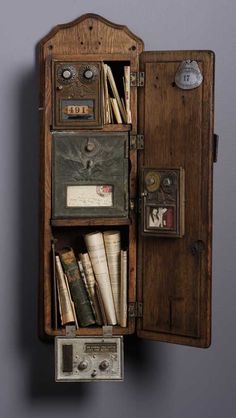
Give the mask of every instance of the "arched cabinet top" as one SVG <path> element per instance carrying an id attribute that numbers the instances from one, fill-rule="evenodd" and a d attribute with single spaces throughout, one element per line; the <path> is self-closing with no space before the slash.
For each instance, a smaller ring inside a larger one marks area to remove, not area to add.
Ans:
<path id="1" fill-rule="evenodd" d="M 125 26 L 116 24 L 96 14 L 86 14 L 73 21 L 66 24 L 62 24 L 55 27 L 40 41 L 39 45 L 45 59 L 47 55 L 56 54 L 69 55 L 94 54 L 103 54 L 110 53 L 138 55 L 143 51 L 144 45 L 142 40 L 134 34 Z"/>

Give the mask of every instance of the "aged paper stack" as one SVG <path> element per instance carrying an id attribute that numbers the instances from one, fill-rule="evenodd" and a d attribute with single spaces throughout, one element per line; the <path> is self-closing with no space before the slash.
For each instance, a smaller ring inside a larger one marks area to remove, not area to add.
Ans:
<path id="1" fill-rule="evenodd" d="M 120 231 L 111 230 L 103 232 L 93 232 L 85 235 L 84 240 L 88 251 L 84 253 L 80 252 L 77 259 L 73 248 L 66 248 L 60 251 L 55 257 L 55 267 L 59 312 L 62 326 L 69 323 L 74 323 L 78 326 L 85 327 L 92 325 L 118 325 L 123 327 L 127 327 L 127 251 L 121 249 L 121 238 Z"/>
<path id="2" fill-rule="evenodd" d="M 123 75 L 121 76 L 122 82 L 122 89 L 118 89 L 111 67 L 107 64 L 103 63 L 103 81 L 104 89 L 103 87 L 104 110 L 104 124 L 116 123 L 121 124 L 123 123 L 128 124 L 132 123 L 131 113 L 130 98 L 130 66 L 123 66 Z"/>

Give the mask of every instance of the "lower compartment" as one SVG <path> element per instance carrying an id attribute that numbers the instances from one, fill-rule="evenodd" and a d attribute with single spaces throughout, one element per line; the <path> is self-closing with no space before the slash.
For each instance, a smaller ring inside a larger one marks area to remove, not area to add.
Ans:
<path id="1" fill-rule="evenodd" d="M 103 326 L 108 325 L 112 326 L 112 335 L 124 335 L 133 333 L 135 328 L 135 319 L 129 316 L 129 304 L 134 302 L 136 297 L 136 286 L 135 282 L 136 272 L 134 261 L 136 261 L 135 240 L 131 239 L 135 233 L 134 225 L 105 225 L 103 226 L 51 226 L 51 240 L 48 244 L 48 250 L 45 259 L 43 281 L 43 293 L 40 298 L 41 301 L 40 306 L 43 310 L 43 320 L 40 327 L 40 333 L 43 338 L 49 338 L 57 336 L 65 336 L 67 322 L 69 326 L 73 322 L 63 317 L 62 307 L 65 301 L 64 295 L 65 285 L 62 291 L 58 281 L 58 268 L 57 263 L 59 258 L 64 270 L 62 274 L 66 277 L 67 283 L 67 288 L 71 297 L 74 314 L 77 320 L 76 335 L 81 336 L 103 336 Z M 83 288 L 83 310 L 85 305 L 91 303 L 91 311 L 94 319 L 89 326 L 84 326 L 78 317 L 77 301 L 73 299 L 72 293 L 74 284 L 71 286 L 70 280 L 74 281 L 74 277 L 68 277 L 71 273 L 65 271 L 65 266 L 63 260 L 64 254 L 68 255 L 72 250 L 79 272 L 81 276 L 81 266 L 83 271 L 84 264 L 82 263 L 81 254 L 87 254 L 91 261 L 91 255 L 86 245 L 86 237 L 90 236 L 103 237 L 103 242 L 107 242 L 107 235 L 109 239 L 114 236 L 120 236 L 120 248 L 119 253 L 124 252 L 127 257 L 127 262 L 123 261 L 124 254 L 118 256 L 118 249 L 112 247 L 108 248 L 104 245 L 107 267 L 109 274 L 109 278 L 113 280 L 111 286 L 113 299 L 109 299 L 108 307 L 113 305 L 116 317 L 116 320 L 109 318 L 109 311 L 107 314 L 107 301 L 104 302 L 104 293 L 101 280 L 94 271 L 94 265 L 91 263 L 97 288 L 99 288 L 100 299 L 97 299 L 97 292 L 95 294 L 99 309 L 103 304 L 103 309 L 100 309 L 100 314 L 103 310 L 103 315 L 100 316 L 100 321 L 97 321 L 97 311 L 94 305 L 94 299 L 92 299 L 86 278 L 87 270 L 84 278 L 81 277 L 89 302 L 85 298 Z M 120 264 L 116 266 L 114 264 L 116 257 Z M 123 288 L 121 289 L 121 281 L 123 284 Z M 123 271 L 126 265 L 126 272 Z M 114 288 L 117 294 L 115 297 Z M 123 295 L 122 301 L 121 291 Z M 124 312 L 122 316 L 120 312 Z"/>

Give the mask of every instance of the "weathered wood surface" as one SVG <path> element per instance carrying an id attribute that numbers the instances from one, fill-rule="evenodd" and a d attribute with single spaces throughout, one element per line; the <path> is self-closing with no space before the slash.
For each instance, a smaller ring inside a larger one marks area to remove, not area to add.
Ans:
<path id="1" fill-rule="evenodd" d="M 182 52 L 146 52 L 141 55 L 141 70 L 145 71 L 145 89 L 140 89 L 139 106 L 139 116 L 140 132 L 144 133 L 145 139 L 144 151 L 140 155 L 138 168 L 145 167 L 169 168 L 183 167 L 185 171 L 185 236 L 179 239 L 151 237 L 142 238 L 139 234 L 139 284 L 138 299 L 143 302 L 143 319 L 139 321 L 139 337 L 204 347 L 210 345 L 211 301 L 211 250 L 212 228 L 212 172 L 213 140 L 213 88 L 214 58 L 213 53 L 206 51 L 184 51 Z M 179 89 L 174 82 L 175 74 L 181 62 L 186 59 L 197 60 L 205 79 L 200 87 L 188 91 Z"/>
<path id="2" fill-rule="evenodd" d="M 55 27 L 39 44 L 39 59 L 41 79 L 40 84 L 40 96 L 39 105 L 41 117 L 41 177 L 40 181 L 41 193 L 41 223 L 40 234 L 41 238 L 40 251 L 41 268 L 40 273 L 39 319 L 40 335 L 45 336 L 63 335 L 64 329 L 54 330 L 52 320 L 52 280 L 50 255 L 51 247 L 51 239 L 57 228 L 63 242 L 63 234 L 68 234 L 68 229 L 63 227 L 69 224 L 71 229 L 86 225 L 83 220 L 70 220 L 66 222 L 58 220 L 53 222 L 53 230 L 51 223 L 51 147 L 52 137 L 51 133 L 52 119 L 52 98 L 51 63 L 53 58 L 60 59 L 62 56 L 64 60 L 72 59 L 85 60 L 91 58 L 96 61 L 130 61 L 131 71 L 137 71 L 139 67 L 139 55 L 143 49 L 143 42 L 124 26 L 114 24 L 99 16 L 92 14 L 87 14 L 72 22 Z M 113 222 L 114 227 L 124 224 L 128 225 L 125 231 L 125 240 L 130 237 L 128 241 L 129 253 L 129 301 L 133 303 L 136 299 L 136 217 L 131 213 L 132 222 L 118 219 Z M 108 132 L 123 131 L 131 131 L 134 135 L 137 131 L 137 88 L 131 90 L 132 125 L 116 125 L 104 126 L 103 130 Z M 130 192 L 131 198 L 136 196 L 137 161 L 136 151 L 131 151 Z M 116 327 L 114 332 L 119 334 L 134 333 L 135 320 L 130 318 L 127 329 Z M 102 331 L 96 328 L 78 330 L 80 335 L 100 335 Z M 96 230 L 99 223 L 98 221 L 88 220 L 86 226 L 96 225 Z M 104 220 L 103 225 L 111 226 L 111 220 Z"/>

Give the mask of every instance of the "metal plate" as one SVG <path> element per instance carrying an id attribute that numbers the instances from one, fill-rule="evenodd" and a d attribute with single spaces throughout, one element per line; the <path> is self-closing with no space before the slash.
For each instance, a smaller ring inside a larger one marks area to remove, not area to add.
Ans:
<path id="1" fill-rule="evenodd" d="M 53 193 L 52 210 L 52 218 L 77 217 L 128 217 L 128 133 L 103 133 L 88 132 L 84 133 L 53 133 L 53 145 L 52 156 L 53 160 L 52 169 L 52 189 Z"/>
<path id="2" fill-rule="evenodd" d="M 102 99 L 102 79 L 101 62 L 67 61 L 59 61 L 56 59 L 52 61 L 52 80 L 53 102 L 53 129 L 59 129 L 88 128 L 88 129 L 102 127 L 103 110 Z"/>
<path id="3" fill-rule="evenodd" d="M 141 193 L 142 199 L 142 232 L 145 236 L 182 237 L 184 233 L 184 172 L 183 168 L 175 169 L 160 169 L 144 168 Z"/>
<path id="4" fill-rule="evenodd" d="M 186 60 L 181 63 L 176 73 L 175 78 L 175 82 L 178 87 L 185 90 L 190 90 L 196 88 L 200 86 L 203 80 L 203 77 L 197 62 L 196 61 Z"/>
<path id="5" fill-rule="evenodd" d="M 124 377 L 123 374 L 124 365 L 123 358 L 123 337 L 76 337 L 72 338 L 64 337 L 55 337 L 55 380 L 58 382 L 74 382 L 82 381 L 86 382 L 97 381 L 122 381 Z"/>

